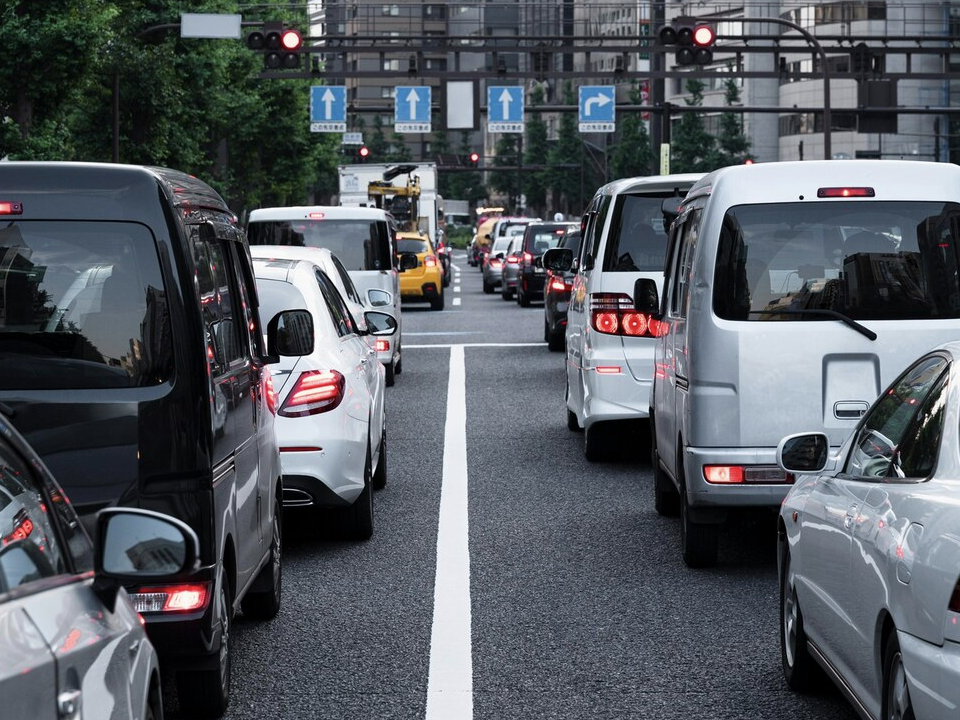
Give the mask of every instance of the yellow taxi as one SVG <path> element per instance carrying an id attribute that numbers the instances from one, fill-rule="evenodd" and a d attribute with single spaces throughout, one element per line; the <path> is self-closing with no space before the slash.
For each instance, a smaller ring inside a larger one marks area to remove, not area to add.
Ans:
<path id="1" fill-rule="evenodd" d="M 428 236 L 417 232 L 399 232 L 396 237 L 397 249 L 401 271 L 399 277 L 401 302 L 429 302 L 432 310 L 442 310 L 444 306 L 442 265 Z"/>

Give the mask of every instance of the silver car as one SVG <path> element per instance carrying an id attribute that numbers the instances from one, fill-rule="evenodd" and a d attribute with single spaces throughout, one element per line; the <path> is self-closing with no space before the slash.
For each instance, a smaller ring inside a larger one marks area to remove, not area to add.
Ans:
<path id="1" fill-rule="evenodd" d="M 197 565 L 198 543 L 195 533 L 184 523 L 159 513 L 129 508 L 108 508 L 97 517 L 97 543 L 92 543 L 61 489 L 19 433 L 0 415 L 0 659 L 0 707 L 8 718 L 163 719 L 158 657 L 121 583 L 168 582 Z"/>
<path id="2" fill-rule="evenodd" d="M 503 269 L 508 247 L 511 241 L 515 235 L 495 240 L 492 245 L 489 253 L 485 258 L 483 264 L 483 292 L 487 294 L 492 294 L 501 285 L 503 274 Z"/>

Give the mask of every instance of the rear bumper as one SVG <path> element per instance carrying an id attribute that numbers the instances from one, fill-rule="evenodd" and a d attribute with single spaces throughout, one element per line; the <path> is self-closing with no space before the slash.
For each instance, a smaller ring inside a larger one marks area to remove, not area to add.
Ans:
<path id="1" fill-rule="evenodd" d="M 791 485 L 786 483 L 767 484 L 755 483 L 717 484 L 706 482 L 703 471 L 703 465 L 758 465 L 776 467 L 776 447 L 710 448 L 687 447 L 685 453 L 684 467 L 688 499 L 691 506 L 699 506 L 719 508 L 728 507 L 779 507 Z"/>
<path id="2" fill-rule="evenodd" d="M 544 293 L 546 277 L 545 274 L 540 274 L 533 272 L 523 271 L 520 278 L 524 294 L 542 296 Z"/>
<path id="3" fill-rule="evenodd" d="M 898 631 L 897 636 L 903 656 L 903 660 L 908 679 L 910 697 L 916 718 L 955 718 L 960 704 L 960 644 L 946 640 L 940 647 L 903 632 Z"/>

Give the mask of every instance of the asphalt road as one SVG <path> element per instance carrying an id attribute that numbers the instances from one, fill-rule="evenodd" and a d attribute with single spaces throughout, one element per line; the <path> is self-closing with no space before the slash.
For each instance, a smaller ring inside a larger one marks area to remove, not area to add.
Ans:
<path id="1" fill-rule="evenodd" d="M 388 393 L 388 484 L 375 497 L 375 532 L 367 543 L 344 542 L 324 537 L 316 522 L 289 517 L 285 536 L 283 608 L 275 621 L 259 624 L 239 617 L 235 625 L 232 699 L 227 718 L 398 719 L 423 720 L 427 714 L 432 638 L 448 639 L 472 664 L 472 676 L 458 679 L 468 691 L 455 695 L 461 710 L 432 718 L 452 720 L 673 718 L 796 718 L 853 720 L 856 716 L 834 688 L 805 696 L 787 690 L 780 671 L 775 541 L 771 514 L 739 517 L 722 529 L 719 564 L 708 570 L 689 571 L 680 558 L 678 520 L 661 518 L 653 510 L 650 462 L 633 442 L 621 462 L 592 465 L 583 458 L 583 436 L 565 428 L 563 357 L 542 345 L 543 304 L 526 309 L 481 291 L 481 274 L 459 257 L 460 293 L 449 287 L 445 311 L 404 307 L 403 372 Z M 434 598 L 448 394 L 465 397 L 468 522 L 453 523 L 469 540 L 469 561 L 456 566 L 470 582 L 465 644 L 442 623 L 434 630 Z M 449 388 L 452 346 L 463 344 L 465 383 Z M 437 652 L 435 674 L 447 661 Z"/>

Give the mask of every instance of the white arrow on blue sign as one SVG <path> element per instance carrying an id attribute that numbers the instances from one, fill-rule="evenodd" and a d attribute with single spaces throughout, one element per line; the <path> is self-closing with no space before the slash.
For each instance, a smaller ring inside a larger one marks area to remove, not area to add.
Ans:
<path id="1" fill-rule="evenodd" d="M 524 129 L 524 88 L 520 86 L 488 86 L 487 97 L 488 132 L 515 133 L 522 133 Z"/>
<path id="2" fill-rule="evenodd" d="M 311 117 L 310 132 L 346 132 L 346 88 L 342 86 L 312 86 L 311 91 L 310 111 Z"/>
<path id="3" fill-rule="evenodd" d="M 432 88 L 428 86 L 395 86 L 395 108 L 394 131 L 400 133 L 431 133 L 431 120 Z"/>
<path id="4" fill-rule="evenodd" d="M 579 129 L 580 133 L 597 132 L 615 132 L 615 86 L 580 86 L 579 91 Z"/>

